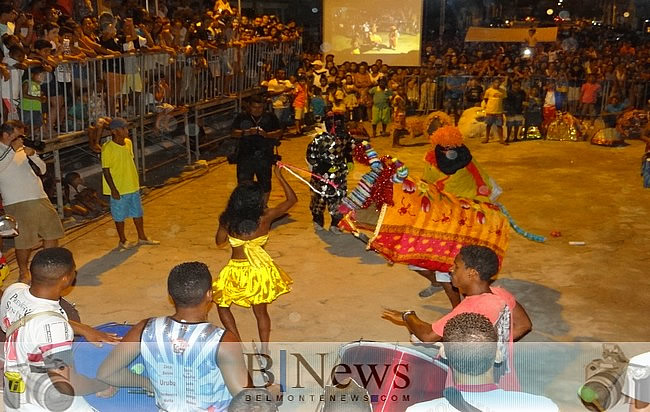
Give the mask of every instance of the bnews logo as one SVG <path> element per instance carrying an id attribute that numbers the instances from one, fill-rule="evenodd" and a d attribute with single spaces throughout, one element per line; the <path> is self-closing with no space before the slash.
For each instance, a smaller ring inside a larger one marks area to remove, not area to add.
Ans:
<path id="1" fill-rule="evenodd" d="M 294 390 L 307 389 L 306 383 L 315 384 L 322 390 L 328 385 L 335 386 L 342 389 L 347 388 L 352 381 L 346 378 L 354 378 L 365 390 L 380 394 L 365 395 L 365 400 L 361 395 L 347 395 L 348 400 L 354 401 L 361 400 L 374 402 L 397 401 L 409 402 L 410 398 L 409 394 L 398 393 L 386 394 L 396 390 L 406 390 L 412 382 L 409 376 L 409 364 L 401 362 L 397 363 L 346 363 L 340 362 L 328 369 L 328 356 L 333 356 L 329 353 L 316 353 L 315 360 L 311 362 L 300 353 L 279 350 L 279 363 L 267 354 L 246 353 L 248 371 L 251 377 L 261 376 L 266 383 L 260 387 L 267 387 L 274 384 L 280 384 L 285 391 L 290 388 Z M 309 394 L 295 396 L 296 400 L 324 401 L 330 396 Z M 345 395 L 331 395 L 336 397 L 330 401 L 339 400 L 344 401 Z M 293 395 L 287 395 L 285 399 L 291 402 Z"/>

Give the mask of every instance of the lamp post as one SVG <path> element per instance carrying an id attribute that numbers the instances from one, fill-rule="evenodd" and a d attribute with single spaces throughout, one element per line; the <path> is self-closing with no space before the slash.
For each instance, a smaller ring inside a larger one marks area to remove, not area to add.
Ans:
<path id="1" fill-rule="evenodd" d="M 444 33 L 445 29 L 446 7 L 446 0 L 440 0 L 440 23 L 439 38 L 441 43 L 443 40 Z"/>

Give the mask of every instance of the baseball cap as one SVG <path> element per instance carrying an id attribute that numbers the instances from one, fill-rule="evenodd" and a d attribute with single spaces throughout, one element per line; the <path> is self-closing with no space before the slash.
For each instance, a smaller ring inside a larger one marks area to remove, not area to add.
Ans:
<path id="1" fill-rule="evenodd" d="M 126 127 L 128 126 L 128 122 L 124 119 L 120 117 L 116 117 L 111 120 L 109 124 L 109 130 L 113 130 Z"/>
<path id="2" fill-rule="evenodd" d="M 311 65 L 318 65 L 323 66 L 323 62 L 320 60 L 316 60 L 312 62 Z"/>

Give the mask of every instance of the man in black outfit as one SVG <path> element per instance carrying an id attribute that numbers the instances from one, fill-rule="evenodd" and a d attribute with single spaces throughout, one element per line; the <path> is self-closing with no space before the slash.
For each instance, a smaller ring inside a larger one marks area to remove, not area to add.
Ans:
<path id="1" fill-rule="evenodd" d="M 265 111 L 264 99 L 260 96 L 254 96 L 250 99 L 248 113 L 241 113 L 235 118 L 232 128 L 232 137 L 240 137 L 237 159 L 237 179 L 239 183 L 256 180 L 262 187 L 265 193 L 265 199 L 267 203 L 271 190 L 272 167 L 275 162 L 274 148 L 279 142 L 282 132 L 278 118 L 272 113 Z"/>

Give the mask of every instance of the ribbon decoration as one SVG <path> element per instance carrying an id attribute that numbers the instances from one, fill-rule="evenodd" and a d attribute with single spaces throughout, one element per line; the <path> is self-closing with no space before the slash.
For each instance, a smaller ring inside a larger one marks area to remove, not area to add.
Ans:
<path id="1" fill-rule="evenodd" d="M 523 229 L 518 225 L 516 223 L 504 205 L 500 203 L 495 203 L 499 208 L 501 212 L 505 215 L 509 222 L 511 226 L 515 232 L 529 240 L 537 242 L 542 243 L 546 241 L 546 237 L 528 232 Z"/>
<path id="2" fill-rule="evenodd" d="M 314 173 L 308 170 L 295 166 L 280 162 L 277 162 L 276 164 L 278 168 L 287 170 L 291 174 L 299 180 L 303 182 L 313 191 L 323 197 L 334 197 L 339 195 L 339 188 L 337 184 L 332 181 Z M 320 191 L 312 186 L 310 182 L 291 169 L 294 169 L 309 174 L 310 176 L 322 181 L 336 190 L 334 194 L 328 194 L 324 192 Z"/>

